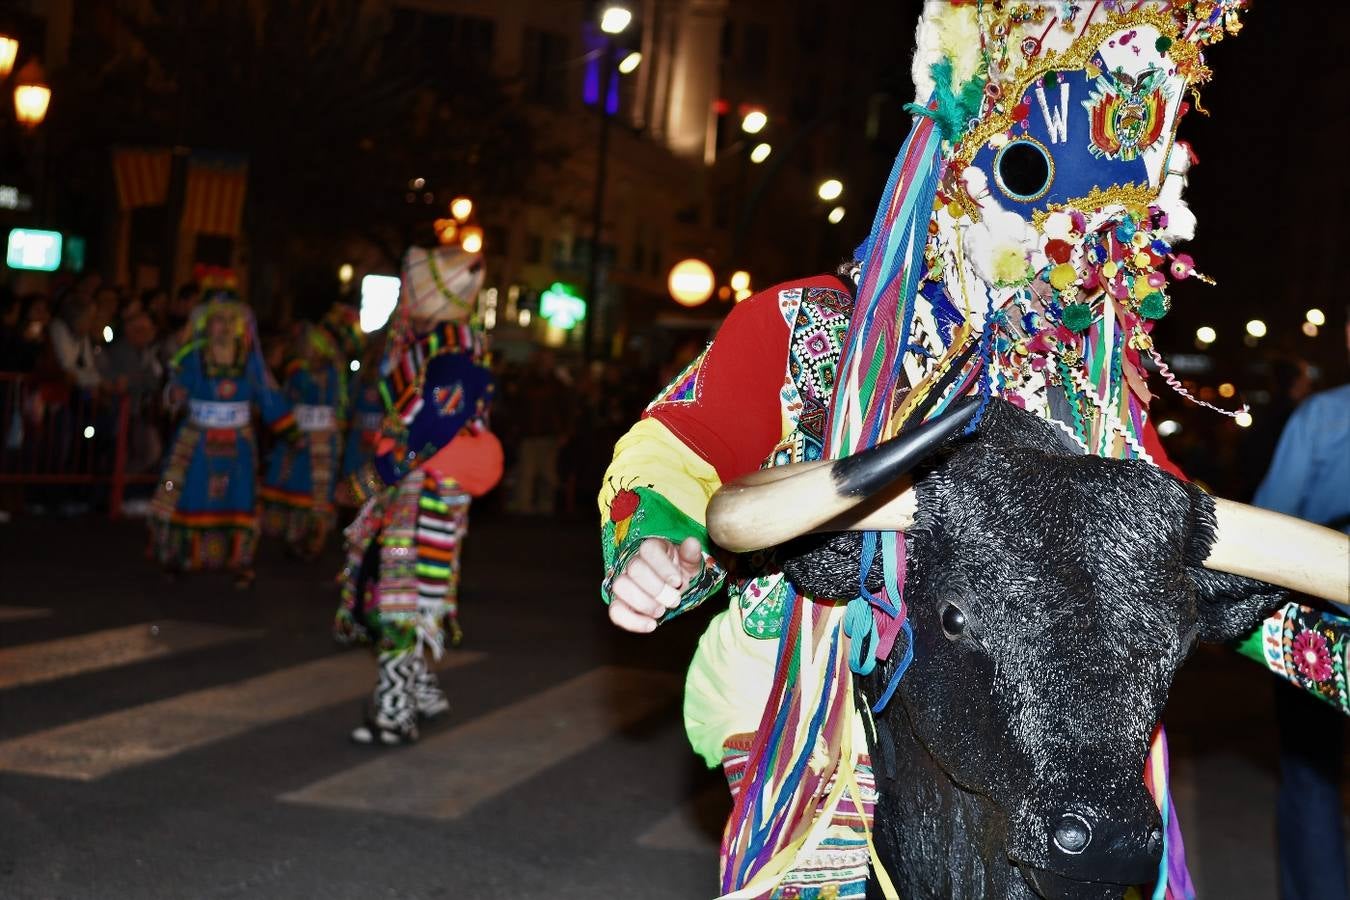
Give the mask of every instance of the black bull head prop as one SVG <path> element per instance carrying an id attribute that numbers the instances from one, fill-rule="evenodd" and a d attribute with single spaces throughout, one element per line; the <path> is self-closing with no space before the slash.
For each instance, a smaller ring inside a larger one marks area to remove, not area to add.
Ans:
<path id="1" fill-rule="evenodd" d="M 847 460 L 767 470 L 723 489 L 709 507 L 709 533 L 727 549 L 743 551 L 786 542 L 784 570 L 801 588 L 818 597 L 850 598 L 858 594 L 862 529 L 905 530 L 909 557 L 905 592 L 915 657 L 893 700 L 877 718 L 870 749 L 878 777 L 876 831 L 879 855 L 904 896 L 928 898 L 1120 898 L 1124 886 L 1152 881 L 1163 845 L 1159 815 L 1141 780 L 1150 739 L 1177 671 L 1198 641 L 1229 641 L 1244 634 L 1281 602 L 1282 591 L 1245 574 L 1344 603 L 1347 539 L 1335 532 L 1213 498 L 1145 463 L 1084 456 L 1066 446 L 1053 427 L 1006 403 L 995 401 L 972 441 L 946 441 L 968 421 L 974 407 Z M 901 646 L 857 686 L 869 707 L 879 697 L 905 648 Z M 880 559 L 868 575 L 868 588 L 881 589 Z M 912 483 L 898 482 L 899 470 L 916 465 Z M 814 530 L 844 533 L 792 539 Z"/>

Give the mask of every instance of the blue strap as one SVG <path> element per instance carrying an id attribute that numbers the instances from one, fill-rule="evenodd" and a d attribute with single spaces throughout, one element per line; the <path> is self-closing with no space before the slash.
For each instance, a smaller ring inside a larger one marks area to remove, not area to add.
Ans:
<path id="1" fill-rule="evenodd" d="M 872 709 L 873 714 L 878 714 L 882 712 L 891 699 L 913 659 L 913 635 L 910 623 L 906 620 L 901 626 L 906 638 L 905 654 L 890 677 L 887 687 Z"/>

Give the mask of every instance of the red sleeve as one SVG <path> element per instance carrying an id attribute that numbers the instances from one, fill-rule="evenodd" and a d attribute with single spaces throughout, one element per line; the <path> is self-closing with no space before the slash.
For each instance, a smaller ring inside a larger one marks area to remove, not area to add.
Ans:
<path id="1" fill-rule="evenodd" d="M 790 331 L 780 307 L 780 292 L 795 288 L 827 287 L 841 290 L 842 284 L 832 276 L 822 276 L 772 287 L 745 300 L 733 309 L 695 370 L 670 389 L 645 415 L 660 421 L 687 446 L 714 467 L 723 483 L 759 468 L 782 439 L 784 424 L 780 395 L 786 378 Z"/>
<path id="2" fill-rule="evenodd" d="M 1164 471 L 1183 481 L 1189 481 L 1186 475 L 1170 460 L 1151 421 L 1145 421 L 1143 435 L 1143 446 L 1158 466 Z"/>

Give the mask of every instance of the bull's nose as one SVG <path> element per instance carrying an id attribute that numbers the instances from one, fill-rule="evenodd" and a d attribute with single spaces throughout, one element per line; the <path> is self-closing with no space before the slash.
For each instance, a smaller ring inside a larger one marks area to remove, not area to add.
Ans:
<path id="1" fill-rule="evenodd" d="M 1061 852 L 1071 855 L 1078 855 L 1087 849 L 1092 840 L 1092 829 L 1088 822 L 1078 814 L 1069 813 L 1062 816 L 1055 825 L 1052 836 L 1054 844 Z"/>
<path id="2" fill-rule="evenodd" d="M 1142 884 L 1154 875 L 1163 850 L 1163 834 L 1159 827 L 1133 828 L 1112 818 L 1095 817 L 1085 811 L 1065 810 L 1051 820 L 1048 837 L 1050 845 L 1046 868 L 1050 871 L 1075 880 L 1127 884 Z"/>

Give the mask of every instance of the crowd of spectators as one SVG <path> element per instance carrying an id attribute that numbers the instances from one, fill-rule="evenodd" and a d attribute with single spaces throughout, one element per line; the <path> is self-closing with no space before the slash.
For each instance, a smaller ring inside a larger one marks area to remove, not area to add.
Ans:
<path id="1" fill-rule="evenodd" d="M 128 511 L 144 508 L 149 482 L 159 470 L 175 424 L 164 411 L 163 392 L 173 359 L 188 337 L 189 319 L 202 294 L 195 284 L 184 285 L 172 295 L 156 288 L 135 294 L 88 274 L 51 295 L 0 291 L 0 472 L 46 475 L 92 473 L 102 482 L 114 464 L 117 430 L 126 427 L 121 470 L 131 479 Z M 508 475 L 495 503 L 512 513 L 535 516 L 589 516 L 613 445 L 659 388 L 697 349 L 682 353 L 664 371 L 648 371 L 635 365 L 560 359 L 554 351 L 542 347 L 521 363 L 499 353 L 495 370 L 498 386 L 492 423 L 507 452 Z M 77 514 L 102 501 L 105 492 L 82 485 L 41 484 L 17 491 L 0 483 L 0 510 Z M 286 329 L 262 333 L 264 356 L 279 380 L 289 340 Z"/>

